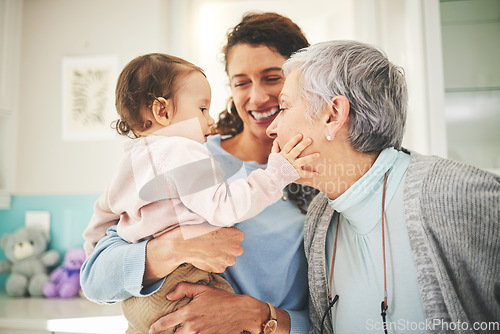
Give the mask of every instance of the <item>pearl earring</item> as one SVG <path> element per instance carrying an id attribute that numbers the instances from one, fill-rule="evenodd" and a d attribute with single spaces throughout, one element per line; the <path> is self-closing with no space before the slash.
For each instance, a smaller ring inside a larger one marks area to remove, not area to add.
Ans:
<path id="1" fill-rule="evenodd" d="M 333 140 L 332 139 L 332 137 L 328 135 L 327 134 L 326 139 L 329 141 Z"/>

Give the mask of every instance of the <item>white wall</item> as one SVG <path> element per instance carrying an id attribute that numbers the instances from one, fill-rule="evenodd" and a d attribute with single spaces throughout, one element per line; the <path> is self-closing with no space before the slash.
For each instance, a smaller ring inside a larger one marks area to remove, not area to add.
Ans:
<path id="1" fill-rule="evenodd" d="M 394 63 L 405 67 L 410 89 L 410 113 L 405 145 L 424 153 L 435 153 L 431 144 L 432 131 L 429 119 L 430 106 L 442 113 L 439 96 L 433 104 L 428 89 L 431 82 L 442 83 L 442 73 L 438 71 L 429 78 L 429 64 L 434 64 L 427 47 L 429 12 L 438 16 L 438 0 L 165 0 L 24 0 L 17 166 L 15 194 L 75 194 L 100 193 L 108 182 L 122 151 L 121 140 L 93 141 L 63 141 L 61 134 L 62 75 L 61 68 L 63 58 L 69 56 L 117 55 L 119 59 L 119 71 L 132 57 L 149 52 L 165 52 L 185 57 L 206 69 L 209 80 L 214 87 L 212 111 L 215 115 L 222 109 L 229 94 L 223 68 L 217 57 L 224 40 L 227 29 L 239 21 L 243 13 L 252 10 L 275 11 L 290 17 L 301 26 L 312 43 L 327 39 L 356 39 L 380 46 Z M 441 33 L 431 23 L 431 33 Z"/>
<path id="2" fill-rule="evenodd" d="M 18 106 L 19 69 L 20 65 L 22 7 L 22 1 L 6 0 L 0 0 L 0 209 L 11 207 L 11 192 L 14 188 L 15 183 L 16 157 L 17 114 Z"/>
<path id="3" fill-rule="evenodd" d="M 355 21 L 357 26 L 357 32 L 356 39 L 372 43 L 380 47 L 387 55 L 390 60 L 404 69 L 408 86 L 409 100 L 405 135 L 403 141 L 403 146 L 409 149 L 417 151 L 423 154 L 432 154 L 446 157 L 447 152 L 445 130 L 443 92 L 444 93 L 440 31 L 439 0 L 357 0 Z"/>
<path id="4" fill-rule="evenodd" d="M 227 30 L 237 24 L 245 13 L 254 11 L 261 12 L 267 11 L 276 12 L 287 16 L 300 26 L 310 43 L 333 39 L 355 39 L 354 0 L 308 0 L 306 6 L 304 0 L 250 0 L 228 1 L 194 0 L 192 3 L 190 35 L 185 38 L 193 42 L 193 46 L 190 50 L 192 59 L 206 70 L 207 77 L 213 89 L 213 99 L 211 113 L 214 118 L 226 107 L 227 100 L 230 95 L 230 91 L 227 78 L 221 58 L 221 50 L 225 43 Z M 186 19 L 184 24 L 190 24 Z M 182 0 L 176 1 L 186 3 Z"/>
<path id="5" fill-rule="evenodd" d="M 168 1 L 160 0 L 87 0 L 83 1 L 69 0 L 24 0 L 22 35 L 22 47 L 17 163 L 17 174 L 15 194 L 76 194 L 99 193 L 104 189 L 122 152 L 121 139 L 98 141 L 63 141 L 61 133 L 62 119 L 62 75 L 61 71 L 63 58 L 69 56 L 86 56 L 117 55 L 119 60 L 118 69 L 122 69 L 126 62 L 141 54 L 156 51 L 167 52 L 168 21 L 166 17 Z"/>

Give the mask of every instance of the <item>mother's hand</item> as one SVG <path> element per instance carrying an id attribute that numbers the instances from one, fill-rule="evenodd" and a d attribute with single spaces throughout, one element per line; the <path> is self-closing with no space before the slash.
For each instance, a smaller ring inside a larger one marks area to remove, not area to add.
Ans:
<path id="1" fill-rule="evenodd" d="M 192 298 L 191 302 L 178 310 L 161 318 L 151 326 L 150 333 L 159 333 L 172 327 L 180 325 L 175 334 L 186 334 L 197 333 L 201 334 L 224 333 L 238 333 L 247 332 L 256 334 L 262 332 L 262 323 L 269 319 L 269 307 L 264 303 L 246 295 L 239 295 L 202 285 L 187 283 L 180 283 L 173 292 L 167 295 L 168 299 L 175 300 L 185 297 Z M 277 309 L 281 329 L 288 334 L 289 328 L 289 321 L 288 312 Z"/>
<path id="2" fill-rule="evenodd" d="M 244 253 L 241 244 L 244 238 L 244 234 L 238 229 L 233 227 L 225 228 L 215 228 L 207 224 L 184 226 L 173 230 L 149 241 L 146 250 L 146 264 L 143 282 L 145 287 L 168 275 L 181 264 L 186 263 L 190 263 L 199 269 L 211 272 L 222 273 L 228 266 L 235 265 L 236 257 Z"/>

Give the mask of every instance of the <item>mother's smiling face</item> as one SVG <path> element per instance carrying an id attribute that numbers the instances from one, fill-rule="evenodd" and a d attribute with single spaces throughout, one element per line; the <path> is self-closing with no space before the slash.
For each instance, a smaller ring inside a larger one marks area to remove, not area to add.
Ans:
<path id="1" fill-rule="evenodd" d="M 233 99 L 237 111 L 244 124 L 243 131 L 249 132 L 254 136 L 261 139 L 267 139 L 266 130 L 278 113 L 278 97 L 283 86 L 284 78 L 282 71 L 282 66 L 286 59 L 282 55 L 265 45 L 260 45 L 256 46 L 243 43 L 232 47 L 228 55 L 227 63 L 227 67 Z"/>

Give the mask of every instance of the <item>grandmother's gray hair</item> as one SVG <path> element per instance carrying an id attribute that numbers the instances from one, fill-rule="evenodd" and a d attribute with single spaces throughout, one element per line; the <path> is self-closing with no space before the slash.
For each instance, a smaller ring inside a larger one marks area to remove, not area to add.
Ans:
<path id="1" fill-rule="evenodd" d="M 329 41 L 316 44 L 300 50 L 284 63 L 283 70 L 286 76 L 294 69 L 299 68 L 299 91 L 309 106 L 307 112 L 312 119 L 318 119 L 326 103 L 331 104 L 331 98 L 340 95 L 345 96 L 350 103 L 349 120 L 349 140 L 352 147 L 356 150 L 363 153 L 373 153 L 378 152 L 388 147 L 400 148 L 403 137 L 407 112 L 407 102 L 408 98 L 406 82 L 403 69 L 391 63 L 382 51 L 370 45 L 355 41 Z"/>

